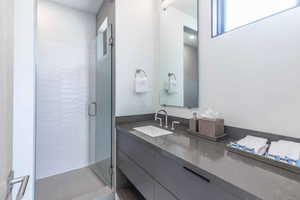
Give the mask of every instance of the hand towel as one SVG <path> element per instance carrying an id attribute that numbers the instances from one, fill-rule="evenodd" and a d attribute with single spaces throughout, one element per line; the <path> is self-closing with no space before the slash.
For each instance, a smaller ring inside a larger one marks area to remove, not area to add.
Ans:
<path id="1" fill-rule="evenodd" d="M 148 80 L 148 78 L 146 77 L 136 77 L 135 80 L 135 92 L 138 93 L 145 93 L 149 91 Z"/>
<path id="2" fill-rule="evenodd" d="M 271 142 L 271 144 L 268 153 L 274 156 L 278 156 L 282 159 L 288 158 L 290 159 L 297 160 L 295 161 L 300 160 L 300 143 L 293 142 L 289 141 L 280 140 L 280 141 Z"/>
<path id="3" fill-rule="evenodd" d="M 166 89 L 167 93 L 171 94 L 176 93 L 177 93 L 177 81 L 175 79 L 171 78 L 169 79 L 168 80 L 168 81 L 166 85 Z"/>
<path id="4" fill-rule="evenodd" d="M 257 154 L 262 155 L 266 152 L 268 146 L 267 144 L 268 140 L 267 139 L 253 136 L 246 136 L 246 137 L 242 139 L 237 142 L 236 143 L 241 146 L 244 146 L 249 149 L 253 149 L 253 152 Z"/>

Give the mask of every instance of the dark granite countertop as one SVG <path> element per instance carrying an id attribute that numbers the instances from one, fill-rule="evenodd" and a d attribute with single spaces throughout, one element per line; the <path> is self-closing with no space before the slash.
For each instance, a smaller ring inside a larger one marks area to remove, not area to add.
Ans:
<path id="1" fill-rule="evenodd" d="M 175 132 L 175 134 L 153 138 L 132 129 L 135 127 L 150 125 L 158 125 L 152 121 L 143 121 L 145 122 L 123 123 L 118 125 L 117 129 L 125 131 L 131 134 L 180 159 L 190 164 L 195 167 L 205 171 L 261 199 L 266 200 L 300 200 L 300 175 L 276 167 L 227 151 L 224 143 L 217 143 L 205 140 L 187 133 L 184 128 L 178 128 Z"/>

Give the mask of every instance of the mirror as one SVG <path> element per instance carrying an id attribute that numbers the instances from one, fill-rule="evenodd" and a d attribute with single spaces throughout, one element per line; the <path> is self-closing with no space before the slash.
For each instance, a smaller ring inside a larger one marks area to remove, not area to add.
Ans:
<path id="1" fill-rule="evenodd" d="M 198 60 L 198 0 L 161 0 L 160 23 L 160 99 L 160 104 L 164 106 L 186 107 L 191 108 L 198 107 L 199 99 L 198 81 L 199 77 Z"/>

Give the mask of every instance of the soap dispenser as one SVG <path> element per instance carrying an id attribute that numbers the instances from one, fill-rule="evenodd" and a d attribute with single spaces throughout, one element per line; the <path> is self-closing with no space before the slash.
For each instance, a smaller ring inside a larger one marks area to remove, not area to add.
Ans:
<path id="1" fill-rule="evenodd" d="M 197 112 L 193 112 L 193 116 L 189 121 L 189 130 L 193 132 L 198 132 L 198 121 Z"/>

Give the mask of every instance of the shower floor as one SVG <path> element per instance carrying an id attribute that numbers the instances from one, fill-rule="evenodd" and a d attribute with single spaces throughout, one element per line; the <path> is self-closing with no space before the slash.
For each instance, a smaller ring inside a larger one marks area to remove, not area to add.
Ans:
<path id="1" fill-rule="evenodd" d="M 113 200 L 113 194 L 110 188 L 105 185 L 93 172 L 90 168 L 83 168 L 77 170 L 71 171 L 66 173 L 53 176 L 38 180 L 36 183 L 36 200 Z"/>

